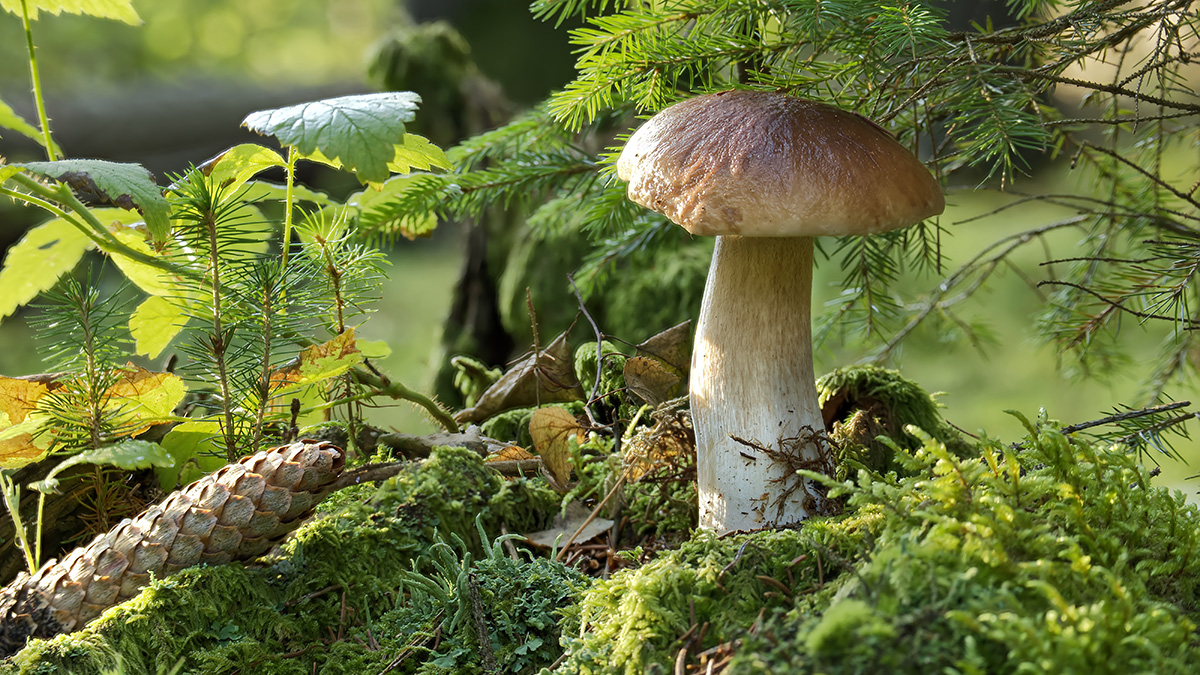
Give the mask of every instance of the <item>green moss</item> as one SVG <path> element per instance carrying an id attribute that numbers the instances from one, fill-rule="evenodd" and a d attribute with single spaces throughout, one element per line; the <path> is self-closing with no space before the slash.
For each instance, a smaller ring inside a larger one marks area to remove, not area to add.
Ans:
<path id="1" fill-rule="evenodd" d="M 854 516 L 833 520 L 810 520 L 802 531 L 792 530 L 760 532 L 720 539 L 706 531 L 699 531 L 677 550 L 668 551 L 640 568 L 622 571 L 605 580 L 597 580 L 580 604 L 581 632 L 564 639 L 571 655 L 555 673 L 628 673 L 669 672 L 683 643 L 680 636 L 697 634 L 704 623 L 703 639 L 692 647 L 697 652 L 743 636 L 764 609 L 790 607 L 778 586 L 822 589 L 842 572 L 837 561 L 857 555 L 880 520 L 879 513 L 864 509 Z"/>
<path id="2" fill-rule="evenodd" d="M 835 488 L 850 496 L 847 515 L 808 521 L 795 531 L 757 533 L 720 540 L 704 533 L 644 566 L 597 582 L 580 604 L 581 630 L 566 641 L 570 655 L 557 673 L 671 673 L 682 650 L 691 669 L 702 668 L 698 653 L 715 648 L 733 656 L 726 673 L 1190 673 L 1200 667 L 1200 586 L 1200 512 L 1179 494 L 1148 487 L 1151 477 L 1127 450 L 1067 437 L 1042 419 L 1019 448 L 986 441 L 968 458 L 959 457 L 938 440 L 910 426 L 918 445 L 911 453 L 894 445 L 895 458 L 909 478 L 863 471 Z"/>
<path id="3" fill-rule="evenodd" d="M 838 446 L 838 479 L 844 479 L 859 466 L 881 473 L 905 470 L 895 459 L 891 444 L 877 440 L 877 436 L 884 436 L 911 450 L 920 444 L 917 438 L 905 432 L 907 426 L 912 425 L 934 436 L 959 456 L 970 455 L 972 450 L 959 433 L 941 418 L 936 401 L 917 384 L 905 378 L 896 371 L 872 366 L 852 366 L 834 370 L 817 381 L 819 400 L 825 419 L 833 423 L 831 435 Z"/>
<path id="4" fill-rule="evenodd" d="M 884 507 L 885 520 L 872 553 L 855 562 L 853 575 L 845 575 L 832 604 L 814 613 L 808 605 L 774 611 L 746 641 L 730 667 L 736 672 L 920 673 L 933 672 L 994 673 L 1194 673 L 1200 658 L 1196 637 L 1200 513 L 1179 495 L 1148 487 L 1150 477 L 1123 448 L 1108 448 L 1066 437 L 1044 423 L 1033 429 L 1023 451 L 1002 450 L 998 444 L 985 445 L 982 458 L 959 459 L 936 440 L 926 436 L 910 464 L 924 475 L 896 482 L 861 473 L 849 499 L 852 506 Z"/>
<path id="5" fill-rule="evenodd" d="M 248 568 L 238 565 L 194 568 L 155 583 L 132 600 L 114 608 L 84 630 L 47 641 L 35 641 L 0 669 L 7 673 L 73 672 L 94 673 L 118 667 L 130 675 L 168 671 L 182 660 L 183 673 L 313 673 L 344 673 L 379 672 L 407 645 L 414 628 L 430 622 L 437 612 L 411 603 L 412 594 L 405 591 L 413 573 L 431 571 L 429 551 L 441 539 L 466 541 L 473 552 L 484 550 L 474 521 L 479 514 L 488 538 L 496 536 L 502 522 L 515 531 L 539 530 L 557 502 L 555 495 L 523 481 L 506 482 L 484 467 L 480 456 L 461 448 L 436 448 L 430 458 L 384 484 L 369 501 L 344 503 L 338 510 L 304 525 L 265 566 Z M 419 654 L 413 660 L 414 668 L 425 658 Z M 405 632 L 388 632 L 391 627 L 406 628 Z"/>

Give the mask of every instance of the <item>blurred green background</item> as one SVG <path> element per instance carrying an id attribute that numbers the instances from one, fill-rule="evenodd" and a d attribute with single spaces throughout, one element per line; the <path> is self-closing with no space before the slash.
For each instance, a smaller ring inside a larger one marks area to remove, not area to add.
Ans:
<path id="1" fill-rule="evenodd" d="M 179 170 L 243 139 L 236 125 L 248 111 L 330 95 L 367 91 L 365 64 L 373 44 L 396 26 L 415 20 L 448 19 L 464 34 L 483 73 L 500 82 L 507 96 L 519 105 L 534 102 L 568 79 L 572 71 L 566 32 L 532 20 L 523 2 L 433 0 L 406 5 L 386 0 L 159 0 L 134 3 L 146 23 L 138 27 L 85 17 L 43 17 L 34 27 L 55 130 L 69 154 L 141 162 L 160 173 Z M 947 418 L 965 431 L 985 433 L 1011 443 L 1024 431 L 1004 410 L 1016 409 L 1031 417 L 1044 407 L 1053 418 L 1072 423 L 1103 417 L 1120 404 L 1140 405 L 1139 384 L 1169 327 L 1124 323 L 1120 339 L 1130 352 L 1128 367 L 1084 379 L 1066 371 L 1054 347 L 1039 343 L 1033 324 L 1044 297 L 1023 278 L 1046 278 L 1037 265 L 1048 258 L 1070 256 L 1074 234 L 1068 231 L 1023 248 L 1013 259 L 1021 270 L 1000 270 L 963 312 L 964 318 L 986 322 L 993 340 L 982 348 L 926 331 L 904 345 L 893 365 L 931 391 L 940 391 Z M 432 239 L 401 243 L 391 253 L 390 279 L 377 313 L 362 331 L 365 338 L 388 340 L 394 351 L 382 367 L 411 386 L 428 387 L 433 370 L 434 349 L 462 259 L 459 233 L 448 227 Z M 995 239 L 1071 214 L 1045 205 L 1023 206 L 964 224 L 957 224 L 1014 199 L 998 193 L 960 189 L 949 192 L 943 243 L 947 273 Z M 32 120 L 20 20 L 0 13 L 0 97 Z M 42 371 L 23 315 L 0 323 L 0 374 L 21 375 Z M 369 415 L 375 423 L 419 434 L 432 426 L 408 405 L 373 410 Z M 1087 185 L 1088 176 L 1067 171 L 1064 160 L 1025 180 L 1030 190 L 1059 186 L 1070 192 Z M 39 215 L 7 206 L 0 210 L 0 240 L 14 240 Z M 818 373 L 863 358 L 861 348 L 840 347 L 817 353 Z M 816 273 L 816 306 L 837 295 L 838 272 L 827 262 Z M 1195 496 L 1196 486 L 1182 481 L 1193 470 L 1166 462 L 1161 480 Z M 16 159 L 35 156 L 37 147 L 4 138 L 0 154 Z M 353 188 L 346 180 L 313 175 L 317 186 L 335 193 Z M 902 287 L 916 291 L 937 283 L 937 278 L 915 276 L 902 279 Z M 1168 388 L 1177 400 L 1200 395 L 1193 384 Z M 1188 457 L 1197 457 L 1195 441 L 1179 441 L 1175 446 Z"/>

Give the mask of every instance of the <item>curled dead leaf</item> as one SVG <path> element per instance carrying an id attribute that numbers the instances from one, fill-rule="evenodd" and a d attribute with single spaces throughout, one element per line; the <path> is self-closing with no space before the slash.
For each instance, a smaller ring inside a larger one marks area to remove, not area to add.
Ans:
<path id="1" fill-rule="evenodd" d="M 656 406 L 678 395 L 682 378 L 669 370 L 657 359 L 641 356 L 627 358 L 624 367 L 624 376 L 626 385 L 629 390 L 648 404 Z"/>
<path id="2" fill-rule="evenodd" d="M 598 536 L 612 527 L 615 522 L 609 519 L 598 517 L 588 521 L 592 514 L 592 510 L 577 502 L 571 502 L 567 507 L 565 514 L 557 516 L 554 520 L 550 528 L 525 535 L 527 540 L 534 545 L 545 548 L 565 545 L 570 536 L 584 527 L 573 543 L 578 544 L 584 543 Z"/>
<path id="3" fill-rule="evenodd" d="M 690 320 L 664 330 L 636 346 L 636 355 L 641 356 L 648 356 L 657 359 L 676 371 L 681 375 L 686 376 L 689 371 L 691 356 L 691 324 Z"/>
<path id="4" fill-rule="evenodd" d="M 571 438 L 581 443 L 586 437 L 586 432 L 573 415 L 563 408 L 550 406 L 538 409 L 533 414 L 529 424 L 529 430 L 538 454 L 542 459 L 548 474 L 547 478 L 553 488 L 561 492 L 566 492 L 572 468 L 571 455 Z"/>
<path id="5" fill-rule="evenodd" d="M 583 400 L 584 393 L 575 376 L 573 357 L 564 332 L 542 351 L 536 352 L 513 366 L 481 394 L 475 406 L 461 411 L 455 415 L 455 420 L 460 423 L 480 422 L 506 410 L 544 404 Z"/>

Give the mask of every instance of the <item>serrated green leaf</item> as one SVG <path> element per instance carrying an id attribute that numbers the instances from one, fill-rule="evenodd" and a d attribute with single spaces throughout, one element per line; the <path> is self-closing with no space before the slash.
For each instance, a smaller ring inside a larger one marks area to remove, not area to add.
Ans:
<path id="1" fill-rule="evenodd" d="M 126 209 L 135 209 L 142 214 L 151 235 L 157 241 L 165 240 L 170 230 L 169 216 L 170 207 L 150 172 L 139 164 L 117 163 L 100 160 L 62 160 L 53 162 L 32 162 L 13 165 L 34 173 L 56 179 L 68 185 L 75 191 Z"/>
<path id="2" fill-rule="evenodd" d="M 10 178 L 14 175 L 21 173 L 21 168 L 17 166 L 0 163 L 0 183 L 2 183 Z"/>
<path id="3" fill-rule="evenodd" d="M 35 141 L 45 148 L 45 137 L 38 129 L 21 117 L 9 106 L 0 99 L 0 127 L 12 130 Z M 57 145 L 51 141 L 56 153 L 62 153 Z M 0 183 L 4 179 L 0 178 Z"/>
<path id="4" fill-rule="evenodd" d="M 436 169 L 453 170 L 453 164 L 443 150 L 417 134 L 405 134 L 404 141 L 395 145 L 393 158 L 388 162 L 387 167 L 390 172 L 401 174 L 410 174 L 413 170 L 430 171 Z M 336 169 L 344 168 L 339 160 L 330 158 L 318 150 L 311 153 L 302 155 L 303 159 L 326 165 Z M 377 188 L 382 184 L 378 181 L 366 180 L 369 185 Z"/>
<path id="5" fill-rule="evenodd" d="M 95 450 L 85 452 L 79 455 L 85 463 L 110 465 L 127 470 L 133 470 L 157 466 L 169 467 L 174 466 L 174 460 L 164 448 L 157 443 L 142 440 L 130 439 L 116 444 Z"/>
<path id="6" fill-rule="evenodd" d="M 132 4 L 132 0 L 25 0 L 24 3 L 31 19 L 37 19 L 40 11 L 57 16 L 63 12 L 118 20 L 135 26 L 142 22 Z M 22 0 L 0 0 L 0 8 L 18 16 L 22 15 Z"/>
<path id="7" fill-rule="evenodd" d="M 135 341 L 136 353 L 155 359 L 185 325 L 188 319 L 184 306 L 177 300 L 159 296 L 151 296 L 141 303 L 130 317 L 129 326 L 130 332 Z"/>
<path id="8" fill-rule="evenodd" d="M 54 219 L 33 228 L 16 244 L 8 249 L 0 275 L 0 319 L 8 316 L 42 292 L 54 286 L 61 276 L 74 268 L 86 251 L 94 247 L 94 242 L 73 225 L 63 219 Z"/>
<path id="9" fill-rule="evenodd" d="M 184 422 L 176 426 L 163 437 L 161 444 L 174 461 L 174 466 L 169 468 L 160 468 L 157 473 L 161 487 L 166 491 L 173 491 L 180 483 L 188 483 L 226 464 L 224 457 L 224 450 L 219 446 L 220 424 L 216 419 L 203 419 Z"/>
<path id="10" fill-rule="evenodd" d="M 206 165 L 210 167 L 207 172 L 217 184 L 228 184 L 234 192 L 260 172 L 271 168 L 287 166 L 284 160 L 275 150 L 256 144 L 242 144 L 228 149 L 217 158 L 215 162 Z"/>
<path id="11" fill-rule="evenodd" d="M 32 483 L 28 486 L 43 493 L 51 493 L 56 491 L 58 482 L 55 476 L 70 467 L 81 464 L 110 465 L 129 471 L 153 467 L 172 467 L 175 463 L 174 459 L 161 445 L 148 441 L 131 439 L 97 449 L 85 451 L 70 457 L 53 468 L 44 480 Z"/>
<path id="12" fill-rule="evenodd" d="M 383 93 L 341 97 L 252 113 L 243 120 L 243 126 L 261 134 L 275 136 L 283 145 L 295 147 L 304 157 L 318 153 L 321 157 L 337 161 L 355 173 L 365 182 L 381 182 L 387 178 L 389 162 L 395 159 L 395 145 L 402 142 L 405 134 L 405 123 L 413 119 L 421 98 L 413 92 L 387 92 Z"/>
<path id="13" fill-rule="evenodd" d="M 434 169 L 453 170 L 453 165 L 443 150 L 422 136 L 414 134 L 405 134 L 403 141 L 395 146 L 395 157 L 387 166 L 392 172 L 403 174 L 411 173 L 413 169 L 424 171 L 430 171 Z"/>

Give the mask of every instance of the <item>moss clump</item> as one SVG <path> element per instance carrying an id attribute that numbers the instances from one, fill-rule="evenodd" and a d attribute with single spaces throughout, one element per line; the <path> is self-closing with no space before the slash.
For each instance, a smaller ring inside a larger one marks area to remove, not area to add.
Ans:
<path id="1" fill-rule="evenodd" d="M 703 672 L 708 658 L 737 673 L 1191 673 L 1199 668 L 1200 512 L 1179 494 L 1150 486 L 1150 475 L 1127 449 L 1068 437 L 1043 418 L 1019 447 L 985 441 L 970 458 L 959 457 L 938 440 L 910 427 L 919 444 L 911 453 L 896 446 L 896 458 L 909 477 L 860 470 L 854 480 L 836 484 L 835 490 L 849 495 L 847 515 L 808 521 L 797 531 L 759 533 L 721 540 L 699 533 L 689 544 L 642 567 L 597 583 L 581 603 L 583 629 L 568 641 L 569 656 L 560 673 L 671 673 L 682 651 L 688 666 Z"/>
<path id="2" fill-rule="evenodd" d="M 877 511 L 865 510 L 856 515 L 836 520 L 811 520 L 803 530 L 767 531 L 721 539 L 706 531 L 699 531 L 678 549 L 668 551 L 640 568 L 618 572 L 608 579 L 595 582 L 580 604 L 581 629 L 577 634 L 563 638 L 570 655 L 555 673 L 670 673 L 679 651 L 687 644 L 692 654 L 741 637 L 764 609 L 792 607 L 780 588 L 816 589 L 827 587 L 843 570 L 838 561 L 860 556 L 881 518 Z"/>
<path id="3" fill-rule="evenodd" d="M 462 540 L 474 552 L 484 551 L 475 517 L 485 526 L 484 538 L 497 536 L 502 521 L 515 532 L 539 529 L 557 501 L 552 494 L 522 481 L 502 482 L 475 453 L 461 448 L 437 448 L 430 458 L 384 484 L 370 501 L 343 503 L 338 510 L 304 525 L 265 566 L 249 568 L 236 565 L 194 568 L 155 583 L 133 600 L 115 607 L 83 630 L 47 641 L 36 641 L 0 667 L 3 673 L 68 672 L 86 674 L 121 667 L 124 673 L 158 673 L 181 664 L 182 672 L 217 673 L 343 673 L 380 672 L 408 643 L 412 632 L 446 609 L 412 606 L 412 578 L 433 571 L 429 552 L 439 539 Z M 422 651 L 412 659 L 414 669 L 430 655 Z M 572 592 L 575 587 L 564 578 L 558 591 Z M 383 632 L 390 624 L 407 632 Z"/>
<path id="4" fill-rule="evenodd" d="M 873 366 L 853 366 L 838 369 L 820 378 L 816 384 L 824 419 L 838 447 L 837 478 L 844 479 L 859 466 L 881 473 L 905 470 L 895 458 L 891 444 L 876 439 L 883 435 L 910 450 L 920 445 L 917 438 L 904 432 L 908 424 L 917 427 L 947 445 L 956 455 L 966 456 L 974 452 L 958 432 L 940 416 L 938 403 L 917 384 L 905 378 L 895 371 Z"/>

